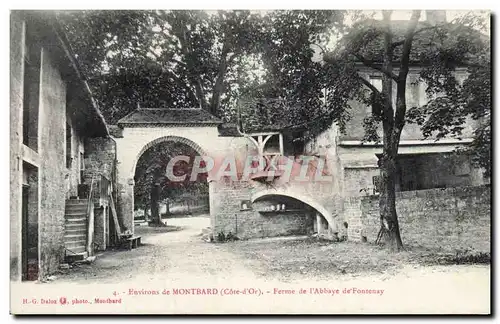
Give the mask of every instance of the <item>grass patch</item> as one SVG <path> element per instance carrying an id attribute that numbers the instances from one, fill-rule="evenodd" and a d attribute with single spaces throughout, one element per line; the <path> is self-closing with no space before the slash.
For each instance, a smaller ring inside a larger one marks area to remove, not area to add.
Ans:
<path id="1" fill-rule="evenodd" d="M 418 255 L 418 259 L 416 261 L 423 265 L 454 265 L 477 264 L 491 264 L 491 254 L 489 253 L 477 251 L 467 249 L 465 250 L 458 250 L 454 253 L 450 252 L 439 252 L 426 254 L 422 254 Z"/>
<path id="2" fill-rule="evenodd" d="M 231 252 L 259 262 L 262 266 L 261 273 L 265 276 L 276 276 L 282 278 L 288 278 L 305 276 L 329 278 L 345 275 L 357 275 L 380 273 L 394 273 L 404 267 L 411 266 L 489 263 L 489 254 L 481 253 L 477 254 L 463 253 L 441 252 L 419 247 L 407 247 L 406 251 L 394 253 L 383 247 L 374 244 L 350 242 L 340 242 L 336 243 L 315 238 L 304 238 L 306 239 L 268 241 L 264 242 L 254 241 L 241 241 L 226 245 Z"/>

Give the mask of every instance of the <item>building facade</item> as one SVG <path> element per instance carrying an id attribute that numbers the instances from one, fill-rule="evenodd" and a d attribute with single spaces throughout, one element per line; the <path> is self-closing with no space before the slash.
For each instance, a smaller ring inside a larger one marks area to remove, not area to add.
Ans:
<path id="1" fill-rule="evenodd" d="M 478 121 L 467 119 L 461 138 L 444 138 L 438 140 L 434 137 L 424 138 L 420 127 L 415 124 L 406 124 L 402 132 L 398 153 L 397 168 L 396 191 L 401 193 L 413 191 L 462 187 L 473 187 L 489 184 L 490 179 L 484 176 L 484 170 L 473 165 L 470 156 L 458 153 L 457 149 L 465 147 L 473 141 L 473 133 Z M 337 224 L 349 224 L 351 215 L 346 209 L 345 202 L 353 197 L 370 196 L 378 194 L 378 185 L 379 173 L 378 160 L 382 153 L 382 143 L 363 142 L 364 132 L 364 118 L 371 116 L 371 107 L 359 102 L 351 101 L 352 115 L 350 120 L 346 125 L 346 131 L 341 133 L 335 124 L 305 145 L 305 154 L 326 156 L 329 164 L 329 170 L 333 170 L 341 208 L 336 211 Z M 419 67 L 413 67 L 409 73 L 407 84 L 407 107 L 414 107 L 424 105 L 429 99 L 425 92 L 426 84 L 418 80 Z M 381 75 L 366 70 L 363 77 L 372 82 L 376 86 L 381 88 Z M 355 233 L 349 229 L 351 239 L 361 240 L 361 229 Z M 458 72 L 457 79 L 465 78 L 465 73 Z M 382 139 L 382 131 L 380 127 L 378 136 Z"/>
<path id="2" fill-rule="evenodd" d="M 69 242 L 86 245 L 87 238 L 83 237 L 85 221 L 81 222 L 82 230 L 74 235 L 67 231 L 66 202 L 79 196 L 78 186 L 83 183 L 83 175 L 85 171 L 86 143 L 94 137 L 107 137 L 107 127 L 92 98 L 89 88 L 84 80 L 64 35 L 55 18 L 47 13 L 20 11 L 11 11 L 10 51 L 10 192 L 11 198 L 10 213 L 11 235 L 10 258 L 11 280 L 36 280 L 55 271 L 66 255 Z"/>

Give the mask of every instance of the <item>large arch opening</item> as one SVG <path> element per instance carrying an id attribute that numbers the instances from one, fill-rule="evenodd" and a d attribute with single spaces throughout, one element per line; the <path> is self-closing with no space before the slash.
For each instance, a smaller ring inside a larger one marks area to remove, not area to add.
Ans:
<path id="1" fill-rule="evenodd" d="M 192 177 L 193 168 L 205 166 L 203 162 L 199 163 L 198 156 L 205 156 L 205 152 L 195 143 L 185 138 L 174 136 L 168 136 L 156 139 L 145 145 L 134 162 L 133 173 L 134 184 L 133 191 L 134 226 L 141 225 L 147 225 L 155 227 L 165 227 L 171 218 L 198 216 L 206 219 L 207 226 L 210 226 L 209 209 L 209 184 L 207 180 L 208 176 L 206 173 L 196 173 L 196 177 Z"/>
<path id="2" fill-rule="evenodd" d="M 311 198 L 300 195 L 272 190 L 266 190 L 253 195 L 252 202 L 260 213 L 265 214 L 290 214 L 301 215 L 304 222 L 304 233 L 315 234 L 321 237 L 332 239 L 337 239 L 339 234 L 338 228 L 334 222 L 332 214 L 326 210 L 323 206 Z"/>

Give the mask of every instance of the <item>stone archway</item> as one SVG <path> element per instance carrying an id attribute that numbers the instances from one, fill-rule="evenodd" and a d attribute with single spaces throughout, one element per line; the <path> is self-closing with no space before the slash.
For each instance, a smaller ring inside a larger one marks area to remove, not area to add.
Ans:
<path id="1" fill-rule="evenodd" d="M 196 151 L 199 155 L 203 156 L 207 156 L 207 152 L 203 149 L 196 143 L 191 140 L 184 137 L 177 136 L 171 135 L 163 136 L 153 140 L 143 146 L 141 150 L 138 154 L 133 162 L 133 166 L 130 174 L 133 179 L 135 172 L 136 165 L 139 159 L 148 149 L 160 143 L 167 142 L 174 142 L 184 144 L 190 147 Z"/>
<path id="2" fill-rule="evenodd" d="M 195 142 L 185 137 L 174 135 L 164 135 L 145 142 L 140 145 L 117 145 L 117 168 L 118 178 L 117 176 L 119 194 L 118 195 L 118 206 L 121 223 L 126 229 L 134 231 L 134 218 L 133 214 L 134 206 L 134 188 L 135 184 L 134 179 L 135 169 L 138 161 L 144 152 L 155 145 L 165 142 L 172 142 L 181 143 L 190 147 L 202 156 L 207 156 L 207 151 Z"/>
<path id="3" fill-rule="evenodd" d="M 327 222 L 329 227 L 334 231 L 338 232 L 338 228 L 333 216 L 325 207 L 314 199 L 310 197 L 303 195 L 291 192 L 287 190 L 273 189 L 269 189 L 267 190 L 260 191 L 252 195 L 251 202 L 254 202 L 259 199 L 268 196 L 284 196 L 296 199 L 308 205 L 313 208 L 324 217 Z"/>

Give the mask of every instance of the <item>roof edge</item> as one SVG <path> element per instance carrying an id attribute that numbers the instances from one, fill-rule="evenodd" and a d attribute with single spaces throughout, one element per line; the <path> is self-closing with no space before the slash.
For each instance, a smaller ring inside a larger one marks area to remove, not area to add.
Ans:
<path id="1" fill-rule="evenodd" d="M 97 104 L 90 88 L 86 79 L 78 62 L 75 58 L 74 52 L 64 30 L 59 22 L 57 14 L 54 14 L 54 19 L 49 22 L 53 29 L 57 37 L 61 43 L 62 47 L 76 74 L 78 78 L 82 83 L 85 91 L 90 99 L 92 106 L 92 108 L 101 122 L 104 128 L 106 136 L 110 136 L 110 132 L 104 117 Z"/>
<path id="2" fill-rule="evenodd" d="M 119 119 L 115 124 L 119 126 L 132 125 L 150 125 L 154 124 L 161 125 L 219 125 L 224 123 L 221 118 L 220 118 L 201 108 L 144 108 L 140 107 L 133 110 L 123 117 Z M 125 120 L 137 112 L 144 111 L 162 111 L 164 110 L 175 110 L 179 111 L 186 110 L 193 110 L 202 111 L 210 115 L 214 120 L 194 121 L 148 121 L 132 122 Z"/>
<path id="3" fill-rule="evenodd" d="M 121 127 L 123 126 L 127 126 L 134 125 L 132 126 L 150 125 L 148 126 L 155 125 L 178 125 L 176 126 L 183 125 L 212 125 L 217 126 L 224 123 L 221 121 L 214 121 L 192 122 L 183 122 L 185 121 L 179 122 L 161 122 L 156 121 L 152 122 L 118 122 L 117 125 Z"/>

